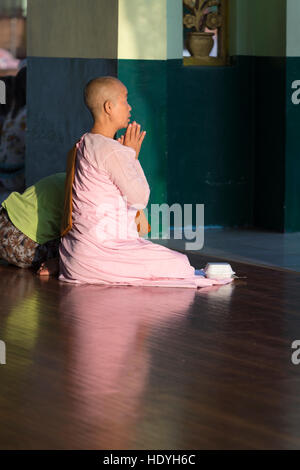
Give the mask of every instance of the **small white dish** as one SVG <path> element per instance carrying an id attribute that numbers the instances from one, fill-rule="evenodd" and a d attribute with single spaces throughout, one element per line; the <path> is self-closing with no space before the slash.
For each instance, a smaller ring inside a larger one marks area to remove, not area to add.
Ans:
<path id="1" fill-rule="evenodd" d="M 228 263 L 207 263 L 207 264 L 204 269 L 205 275 L 208 279 L 227 279 L 232 278 L 235 273 L 232 269 L 231 265 Z"/>

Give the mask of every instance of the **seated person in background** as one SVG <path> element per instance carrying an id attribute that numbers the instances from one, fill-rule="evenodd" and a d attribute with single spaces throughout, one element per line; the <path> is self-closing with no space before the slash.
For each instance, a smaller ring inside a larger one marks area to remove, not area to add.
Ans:
<path id="1" fill-rule="evenodd" d="M 10 191 L 23 191 L 25 187 L 24 165 L 25 155 L 26 112 L 26 68 L 22 68 L 15 77 L 13 83 L 13 100 L 11 108 L 4 121 L 2 127 L 0 145 L 0 193 L 8 195 Z"/>
<path id="2" fill-rule="evenodd" d="M 0 258 L 8 262 L 21 268 L 32 268 L 36 269 L 40 267 L 41 263 L 48 261 L 47 269 L 39 274 L 51 274 L 56 272 L 58 268 L 58 250 L 60 239 L 60 230 L 64 204 L 65 173 L 57 173 L 43 179 L 31 186 L 22 194 L 15 192 L 11 193 L 7 199 L 3 202 L 0 211 Z"/>

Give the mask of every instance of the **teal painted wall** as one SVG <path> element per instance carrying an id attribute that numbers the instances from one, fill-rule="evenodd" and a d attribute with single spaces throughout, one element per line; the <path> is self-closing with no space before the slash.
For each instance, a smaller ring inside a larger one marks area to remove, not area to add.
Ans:
<path id="1" fill-rule="evenodd" d="M 300 104 L 293 104 L 291 99 L 292 95 L 296 90 L 292 88 L 292 83 L 296 80 L 300 80 L 300 57 L 287 57 L 286 78 L 286 138 L 285 161 L 285 185 L 286 189 L 285 194 L 285 230 L 291 232 L 300 231 L 300 186 L 299 182 L 300 176 L 300 141 L 299 137 L 300 129 Z"/>
<path id="2" fill-rule="evenodd" d="M 251 80 L 252 72 L 252 59 L 239 57 L 231 67 L 184 67 L 181 60 L 168 62 L 168 204 L 179 203 L 205 204 L 205 226 L 251 226 L 253 221 L 253 177 L 254 173 L 253 150 L 253 104 Z"/>
<path id="3" fill-rule="evenodd" d="M 300 105 L 292 102 L 292 95 L 296 90 L 292 88 L 292 83 L 297 80 L 300 80 L 300 30 L 299 26 L 300 16 L 300 4 L 299 0 L 287 0 L 287 46 L 286 51 L 287 55 L 286 64 L 286 87 L 285 91 L 286 107 L 286 127 L 285 170 L 285 230 L 289 232 L 300 231 L 300 187 L 299 183 L 300 165 L 300 143 L 299 139 L 300 119 Z"/>
<path id="4" fill-rule="evenodd" d="M 253 180 L 253 225 L 260 228 L 281 231 L 287 230 L 285 213 L 286 209 L 287 188 L 285 176 L 286 126 L 286 56 L 288 25 L 287 16 L 289 9 L 289 0 L 229 0 L 231 9 L 230 16 L 230 53 L 251 62 L 250 94 L 253 98 L 252 109 L 252 142 L 254 171 Z"/>
<path id="5" fill-rule="evenodd" d="M 205 225 L 240 226 L 251 226 L 253 221 L 253 182 L 254 168 L 252 143 L 253 117 L 251 90 L 251 73 L 252 61 L 240 57 L 232 67 L 215 68 L 205 67 L 184 67 L 181 60 L 156 61 L 118 60 L 118 76 L 128 87 L 130 103 L 132 107 L 132 119 L 139 121 L 147 131 L 140 158 L 151 189 L 150 203 L 180 203 L 205 204 Z"/>
<path id="6" fill-rule="evenodd" d="M 233 63 L 228 67 L 182 67 L 181 61 L 169 61 L 168 86 L 168 192 L 169 202 L 205 202 L 205 224 L 224 226 L 251 226 L 280 231 L 286 230 L 285 221 L 286 184 L 285 177 L 285 100 L 286 86 L 285 63 L 287 24 L 287 0 L 229 0 L 229 50 Z"/>
<path id="7" fill-rule="evenodd" d="M 255 151 L 254 206 L 254 226 L 265 229 L 285 232 L 285 150 L 286 134 L 285 130 L 286 110 L 285 90 L 286 82 L 286 59 L 282 57 L 254 57 L 254 86 L 255 106 L 254 121 Z"/>

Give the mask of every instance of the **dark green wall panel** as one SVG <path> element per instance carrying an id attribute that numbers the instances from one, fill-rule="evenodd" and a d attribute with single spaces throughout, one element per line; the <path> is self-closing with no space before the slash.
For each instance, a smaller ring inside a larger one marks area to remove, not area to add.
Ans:
<path id="1" fill-rule="evenodd" d="M 285 110 L 286 102 L 285 98 L 286 68 L 286 58 L 256 57 L 254 78 L 255 92 L 255 113 L 254 117 L 255 129 L 255 175 L 254 226 L 261 228 L 284 232 L 285 178 L 285 124 L 286 114 Z"/>
<path id="2" fill-rule="evenodd" d="M 148 60 L 118 60 L 118 78 L 128 87 L 128 100 L 132 108 L 132 121 L 135 120 L 142 125 L 142 128 L 147 131 L 140 155 L 140 160 L 147 178 L 151 190 L 149 204 L 155 203 L 159 204 L 167 202 L 167 176 L 166 172 L 167 164 L 167 136 L 166 107 L 167 103 L 166 74 L 167 65 L 166 61 Z"/>
<path id="3" fill-rule="evenodd" d="M 286 127 L 286 148 L 285 169 L 286 173 L 285 178 L 285 204 L 286 208 L 285 217 L 285 230 L 288 232 L 300 231 L 300 104 L 296 105 L 292 103 L 291 99 L 292 93 L 296 90 L 291 88 L 293 81 L 300 80 L 300 57 L 288 57 L 287 62 L 286 101 L 287 102 Z"/>
<path id="4" fill-rule="evenodd" d="M 184 67 L 181 60 L 168 60 L 168 200 L 170 204 L 176 202 L 180 203 L 205 204 L 205 226 L 251 226 L 253 218 L 253 107 L 252 84 L 252 58 L 239 57 L 233 60 L 233 65 L 228 67 Z"/>

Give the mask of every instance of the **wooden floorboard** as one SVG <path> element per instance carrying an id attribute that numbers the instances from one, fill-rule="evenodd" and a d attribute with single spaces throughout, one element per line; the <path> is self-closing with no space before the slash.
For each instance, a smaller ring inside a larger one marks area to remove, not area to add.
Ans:
<path id="1" fill-rule="evenodd" d="M 188 289 L 85 286 L 69 286 L 54 279 L 46 280 L 40 279 L 30 272 L 0 265 L 0 339 L 6 343 L 6 364 L 0 365 L 0 449 L 300 449 L 300 366 L 293 365 L 291 343 L 300 337 L 300 274 L 243 264 L 232 263 L 238 274 L 248 278 L 235 281 L 233 286 L 200 290 Z M 210 258 L 191 253 L 189 257 L 193 266 L 200 269 Z"/>

